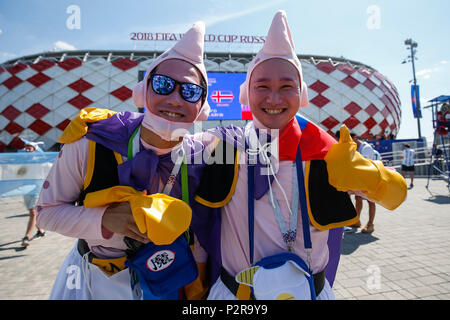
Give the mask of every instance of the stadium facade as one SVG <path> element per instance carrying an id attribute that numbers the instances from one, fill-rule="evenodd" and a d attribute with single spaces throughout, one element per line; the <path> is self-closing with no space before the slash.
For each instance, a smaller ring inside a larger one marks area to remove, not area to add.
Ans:
<path id="1" fill-rule="evenodd" d="M 161 52 L 137 51 L 65 51 L 61 52 L 50 52 L 21 57 L 4 63 L 0 67 L 0 152 L 24 147 L 20 137 L 32 141 L 44 141 L 46 151 L 55 145 L 58 138 L 70 121 L 82 108 L 89 107 L 107 108 L 116 111 L 138 111 L 132 100 L 132 90 L 142 73 Z M 397 90 L 394 85 L 388 78 L 369 66 L 348 59 L 323 56 L 299 55 L 303 68 L 304 77 L 307 84 L 310 102 L 309 106 L 300 109 L 300 113 L 315 122 L 331 134 L 337 131 L 341 124 L 345 124 L 356 134 L 367 138 L 379 135 L 396 136 L 399 130 L 401 119 L 401 104 Z M 208 72 L 223 73 L 245 73 L 253 54 L 205 53 L 205 64 Z M 221 124 L 220 121 L 207 121 L 203 127 L 211 127 Z M 241 126 L 245 121 L 240 120 L 235 123 Z"/>

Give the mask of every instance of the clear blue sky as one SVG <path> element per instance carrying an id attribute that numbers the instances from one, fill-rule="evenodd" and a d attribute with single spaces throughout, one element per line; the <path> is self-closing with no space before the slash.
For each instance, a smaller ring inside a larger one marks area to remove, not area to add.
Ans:
<path id="1" fill-rule="evenodd" d="M 403 110 L 402 123 L 398 138 L 417 138 L 417 123 L 412 114 L 409 82 L 412 78 L 411 64 L 400 64 L 409 55 L 403 41 L 411 37 L 419 44 L 416 65 L 417 74 L 421 92 L 422 107 L 426 105 L 426 101 L 442 94 L 450 94 L 450 0 L 370 0 L 316 1 L 290 0 L 249 0 L 245 1 L 209 0 L 167 0 L 163 1 L 147 0 L 110 1 L 100 0 L 29 0 L 25 1 L 11 0 L 0 0 L 0 62 L 24 55 L 47 51 L 57 48 L 96 49 L 150 49 L 130 40 L 130 32 L 184 32 L 194 21 L 203 20 L 206 24 L 208 34 L 265 35 L 276 10 L 282 9 L 286 11 L 298 54 L 341 56 L 370 65 L 392 80 L 399 90 Z M 65 25 L 70 15 L 66 11 L 70 5 L 77 5 L 80 9 L 80 29 L 70 29 Z M 423 136 L 432 139 L 431 111 L 423 110 L 424 117 L 421 122 Z M 256 51 L 259 47 L 229 48 Z M 369 10 L 372 5 L 379 12 Z"/>

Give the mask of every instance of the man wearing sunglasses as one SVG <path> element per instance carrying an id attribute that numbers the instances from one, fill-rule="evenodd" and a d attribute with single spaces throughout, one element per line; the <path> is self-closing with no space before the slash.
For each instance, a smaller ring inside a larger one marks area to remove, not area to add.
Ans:
<path id="1" fill-rule="evenodd" d="M 193 200 L 194 193 L 188 190 L 195 190 L 199 182 L 200 167 L 183 165 L 183 150 L 189 150 L 192 156 L 201 145 L 183 137 L 195 121 L 205 120 L 210 110 L 206 100 L 207 88 L 206 68 L 203 63 L 204 24 L 200 22 L 195 24 L 174 47 L 162 54 L 149 66 L 144 79 L 136 85 L 133 91 L 133 99 L 137 107 L 145 108 L 144 115 L 131 112 L 115 113 L 105 109 L 85 108 L 69 125 L 58 141 L 64 144 L 45 182 L 38 204 L 38 225 L 47 229 L 79 240 L 62 265 L 52 290 L 50 299 L 177 299 L 185 294 L 190 298 L 197 298 L 203 295 L 201 281 L 197 277 L 197 269 L 191 252 L 182 235 L 190 223 L 191 211 L 187 204 Z M 178 272 L 172 277 L 153 278 L 156 274 L 168 272 L 178 263 L 183 272 Z M 196 245 L 193 252 L 197 262 L 206 262 L 204 251 Z M 179 289 L 191 282 L 196 291 L 183 290 Z M 189 244 L 195 239 L 190 233 Z M 172 154 L 179 154 L 174 161 Z"/>

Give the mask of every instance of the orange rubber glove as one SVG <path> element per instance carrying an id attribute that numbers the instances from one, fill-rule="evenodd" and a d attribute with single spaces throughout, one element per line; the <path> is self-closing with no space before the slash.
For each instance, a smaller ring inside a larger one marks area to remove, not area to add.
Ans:
<path id="1" fill-rule="evenodd" d="M 407 185 L 405 180 L 398 172 L 386 168 L 381 161 L 374 161 L 366 158 L 356 151 L 357 147 L 356 143 L 351 138 L 348 128 L 344 124 L 340 130 L 340 138 L 339 143 L 332 146 L 325 157 L 329 179 L 329 183 L 339 191 L 351 191 L 360 190 L 372 201 L 377 203 L 390 210 L 394 210 L 405 200 L 407 192 Z"/>

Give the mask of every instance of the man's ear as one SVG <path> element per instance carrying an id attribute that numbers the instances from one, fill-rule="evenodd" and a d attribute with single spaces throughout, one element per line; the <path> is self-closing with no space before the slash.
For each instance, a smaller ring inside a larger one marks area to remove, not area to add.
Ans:
<path id="1" fill-rule="evenodd" d="M 145 83 L 144 81 L 140 81 L 134 86 L 132 94 L 134 104 L 138 107 L 140 108 L 144 107 L 145 92 Z"/>

